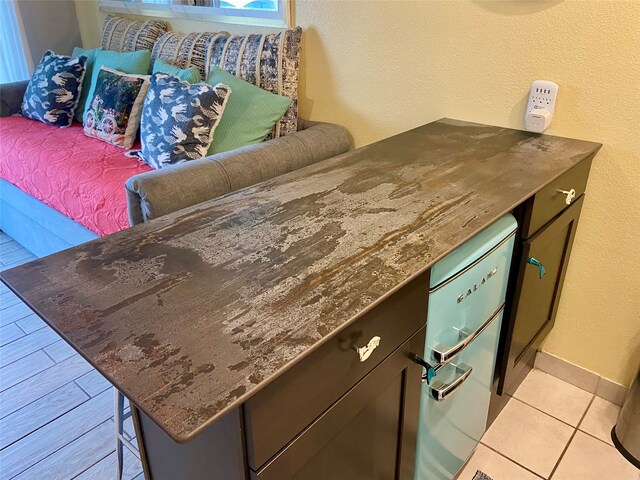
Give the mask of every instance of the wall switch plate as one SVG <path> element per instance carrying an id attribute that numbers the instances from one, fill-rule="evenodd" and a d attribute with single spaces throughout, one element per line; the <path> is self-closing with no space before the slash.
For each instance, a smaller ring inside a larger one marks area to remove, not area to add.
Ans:
<path id="1" fill-rule="evenodd" d="M 532 83 L 530 91 L 525 117 L 525 128 L 528 130 L 541 133 L 549 126 L 553 117 L 558 91 L 558 85 L 554 82 L 542 80 L 537 80 Z"/>

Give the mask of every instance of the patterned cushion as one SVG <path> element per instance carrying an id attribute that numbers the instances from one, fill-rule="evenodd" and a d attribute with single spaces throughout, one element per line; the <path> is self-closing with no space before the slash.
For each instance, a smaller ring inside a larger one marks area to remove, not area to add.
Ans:
<path id="1" fill-rule="evenodd" d="M 147 50 L 132 52 L 120 52 L 105 50 L 101 50 L 96 53 L 93 69 L 91 83 L 88 98 L 93 98 L 99 71 L 104 66 L 129 74 L 147 75 L 150 70 L 150 64 L 151 52 Z M 89 108 L 89 102 L 86 103 L 84 112 L 85 116 Z"/>
<path id="2" fill-rule="evenodd" d="M 230 36 L 223 49 L 211 49 L 209 68 L 215 65 L 263 89 L 273 93 L 291 98 L 291 105 L 276 127 L 274 133 L 276 137 L 294 133 L 297 129 L 298 103 L 297 93 L 299 72 L 299 59 L 302 28 L 297 28 L 283 31 L 277 34 L 252 34 L 245 36 Z"/>
<path id="3" fill-rule="evenodd" d="M 135 140 L 139 125 L 143 102 L 149 85 L 148 76 L 127 74 L 103 66 L 98 74 L 96 88 L 84 120 L 84 134 L 124 148 L 131 148 Z"/>
<path id="4" fill-rule="evenodd" d="M 71 125 L 80 97 L 82 85 L 86 70 L 87 56 L 72 57 L 57 55 L 48 50 L 43 56 L 33 74 L 23 97 L 22 110 L 22 115 L 28 118 L 38 120 L 44 123 L 61 127 L 67 127 Z"/>
<path id="5" fill-rule="evenodd" d="M 181 69 L 186 69 L 191 66 L 195 66 L 198 70 L 202 78 L 206 77 L 208 63 L 215 51 L 221 52 L 229 35 L 227 32 L 219 33 L 206 32 L 185 34 L 178 32 L 168 32 L 158 39 L 152 51 L 152 62 L 159 58 Z"/>
<path id="6" fill-rule="evenodd" d="M 182 69 L 164 61 L 163 59 L 159 58 L 154 61 L 152 74 L 160 72 L 169 74 L 174 76 L 181 80 L 191 83 L 197 83 L 202 81 L 201 75 L 196 67 L 192 66 L 186 69 Z"/>
<path id="7" fill-rule="evenodd" d="M 142 148 L 138 155 L 154 168 L 158 169 L 206 156 L 207 152 L 231 91 L 228 86 L 221 84 L 214 86 L 204 83 L 190 84 L 165 73 L 154 73 L 151 78 L 150 86 L 145 99 L 141 122 L 141 140 Z"/>
<path id="8" fill-rule="evenodd" d="M 107 15 L 103 24 L 102 47 L 105 50 L 123 51 L 128 52 L 142 50 L 152 50 L 157 39 L 165 33 L 168 29 L 168 23 L 156 20 L 142 21 L 135 21 L 112 15 Z"/>

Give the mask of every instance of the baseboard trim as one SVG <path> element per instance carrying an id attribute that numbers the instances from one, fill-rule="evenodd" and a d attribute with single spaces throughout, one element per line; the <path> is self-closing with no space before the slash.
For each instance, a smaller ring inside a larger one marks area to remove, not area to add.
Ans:
<path id="1" fill-rule="evenodd" d="M 628 388 L 613 381 L 572 363 L 546 352 L 538 351 L 535 360 L 535 368 L 543 371 L 549 374 L 574 385 L 593 394 L 617 405 L 622 406 L 628 392 Z"/>

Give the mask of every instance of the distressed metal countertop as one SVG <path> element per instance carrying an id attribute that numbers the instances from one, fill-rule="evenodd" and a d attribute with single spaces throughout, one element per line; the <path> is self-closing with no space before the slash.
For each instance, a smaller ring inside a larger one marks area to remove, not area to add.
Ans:
<path id="1" fill-rule="evenodd" d="M 0 278 L 173 439 L 182 443 L 241 403 L 288 368 L 466 240 L 600 148 L 600 144 L 444 119 L 257 185 L 6 271 Z"/>

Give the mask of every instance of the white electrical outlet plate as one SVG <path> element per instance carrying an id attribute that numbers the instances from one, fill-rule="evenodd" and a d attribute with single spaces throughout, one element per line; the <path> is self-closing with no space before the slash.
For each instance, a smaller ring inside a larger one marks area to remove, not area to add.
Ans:
<path id="1" fill-rule="evenodd" d="M 532 83 L 525 115 L 525 125 L 527 130 L 542 133 L 550 124 L 553 117 L 558 91 L 558 85 L 554 82 L 542 80 L 537 80 Z"/>

